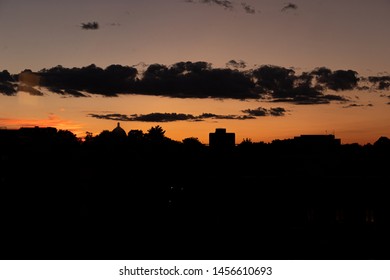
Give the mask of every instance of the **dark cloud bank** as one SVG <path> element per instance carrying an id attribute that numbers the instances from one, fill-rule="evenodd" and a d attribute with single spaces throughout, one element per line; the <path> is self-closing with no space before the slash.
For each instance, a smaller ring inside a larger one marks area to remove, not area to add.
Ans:
<path id="1" fill-rule="evenodd" d="M 149 64 L 141 74 L 136 67 L 117 65 L 111 65 L 105 68 L 101 68 L 93 64 L 85 67 L 77 68 L 67 68 L 59 66 L 34 72 L 30 70 L 25 70 L 18 74 L 12 75 L 6 70 L 0 72 L 0 92 L 4 95 L 16 95 L 18 91 L 25 91 L 35 95 L 43 95 L 40 89 L 46 88 L 55 93 L 66 96 L 83 97 L 92 94 L 98 94 L 112 97 L 121 94 L 136 94 L 171 97 L 176 98 L 204 98 L 250 100 L 261 100 L 273 102 L 284 102 L 296 104 L 327 104 L 333 102 L 345 102 L 349 101 L 341 92 L 348 90 L 362 90 L 359 84 L 362 80 L 373 89 L 382 91 L 390 89 L 390 76 L 372 76 L 365 78 L 360 77 L 356 71 L 350 70 L 332 70 L 325 67 L 320 67 L 308 72 L 296 73 L 293 69 L 270 65 L 263 65 L 253 69 L 245 70 L 246 64 L 242 61 L 231 60 L 226 64 L 226 68 L 213 68 L 211 64 L 203 61 L 193 62 L 179 62 L 169 66 L 161 64 Z"/>

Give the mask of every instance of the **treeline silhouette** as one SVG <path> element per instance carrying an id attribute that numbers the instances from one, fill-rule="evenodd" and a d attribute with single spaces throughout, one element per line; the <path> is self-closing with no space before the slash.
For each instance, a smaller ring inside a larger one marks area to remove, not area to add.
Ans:
<path id="1" fill-rule="evenodd" d="M 387 195 L 389 172 L 390 140 L 383 136 L 371 145 L 343 144 L 331 146 L 300 145 L 293 139 L 275 140 L 270 143 L 256 142 L 246 139 L 237 145 L 221 149 L 203 144 L 194 136 L 178 142 L 167 137 L 161 126 L 152 127 L 146 132 L 139 130 L 124 131 L 119 126 L 113 131 L 106 130 L 95 136 L 89 133 L 82 141 L 69 131 L 52 128 L 22 128 L 18 130 L 0 130 L 0 148 L 1 211 L 5 248 L 0 255 L 6 258 L 42 258 L 135 259 L 197 258 L 206 259 L 313 259 L 355 259 L 388 258 L 390 218 L 390 208 Z"/>

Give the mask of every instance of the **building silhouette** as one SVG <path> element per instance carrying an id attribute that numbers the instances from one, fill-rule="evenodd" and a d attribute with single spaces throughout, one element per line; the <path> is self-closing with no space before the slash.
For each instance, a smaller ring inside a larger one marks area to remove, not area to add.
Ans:
<path id="1" fill-rule="evenodd" d="M 119 137 L 126 137 L 127 135 L 127 134 L 124 129 L 120 127 L 120 123 L 118 121 L 117 125 L 112 131 L 113 134 Z"/>
<path id="2" fill-rule="evenodd" d="M 301 149 L 313 151 L 321 151 L 333 149 L 340 146 L 341 145 L 341 141 L 340 139 L 336 139 L 334 135 L 332 134 L 315 134 L 311 135 L 310 134 L 306 135 L 302 135 L 294 137 L 293 141 L 296 147 Z"/>
<path id="3" fill-rule="evenodd" d="M 210 148 L 220 150 L 227 150 L 231 149 L 235 147 L 235 133 L 227 133 L 225 128 L 217 128 L 214 133 L 209 133 L 209 144 Z"/>
<path id="4" fill-rule="evenodd" d="M 9 146 L 22 145 L 39 145 L 43 146 L 52 144 L 52 140 L 56 137 L 57 129 L 53 127 L 42 127 L 36 126 L 34 127 L 22 127 L 18 129 L 0 129 L 0 144 L 4 145 L 5 147 Z"/>

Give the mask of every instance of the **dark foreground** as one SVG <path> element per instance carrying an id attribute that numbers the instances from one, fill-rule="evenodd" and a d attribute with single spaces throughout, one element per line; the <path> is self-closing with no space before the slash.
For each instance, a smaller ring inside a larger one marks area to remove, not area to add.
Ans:
<path id="1" fill-rule="evenodd" d="M 390 207 L 387 194 L 389 178 L 388 147 L 373 147 L 343 146 L 336 150 L 326 151 L 297 151 L 288 146 L 260 146 L 240 147 L 227 151 L 211 151 L 206 147 L 155 143 L 148 145 L 101 145 L 15 146 L 1 151 L 1 241 L 0 258 L 5 259 L 390 259 Z"/>

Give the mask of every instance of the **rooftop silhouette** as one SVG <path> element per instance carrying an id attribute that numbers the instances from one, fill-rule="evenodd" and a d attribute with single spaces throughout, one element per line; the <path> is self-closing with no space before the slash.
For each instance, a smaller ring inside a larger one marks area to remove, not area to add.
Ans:
<path id="1" fill-rule="evenodd" d="M 225 128 L 217 128 L 214 133 L 209 133 L 209 146 L 214 149 L 224 150 L 231 149 L 236 145 L 235 140 L 235 133 L 227 133 Z"/>
<path id="2" fill-rule="evenodd" d="M 117 127 L 112 130 L 112 133 L 121 137 L 126 137 L 127 135 L 124 129 L 120 127 L 120 123 L 118 121 L 117 126 Z"/>

